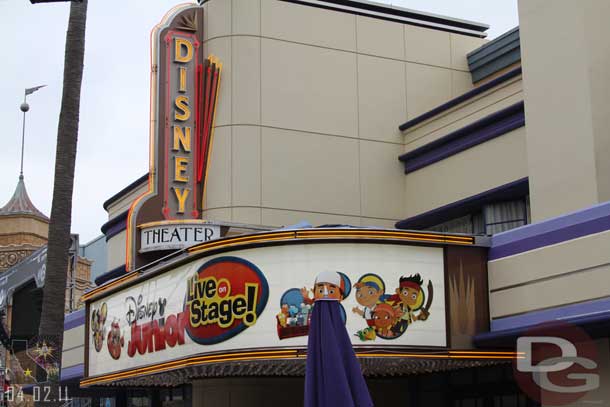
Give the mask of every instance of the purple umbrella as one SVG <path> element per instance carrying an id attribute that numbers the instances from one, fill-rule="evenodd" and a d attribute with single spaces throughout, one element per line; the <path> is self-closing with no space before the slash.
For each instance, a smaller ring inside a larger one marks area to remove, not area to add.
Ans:
<path id="1" fill-rule="evenodd" d="M 352 406 L 365 407 L 374 406 L 371 398 L 358 361 L 356 357 L 342 317 L 341 306 L 338 300 L 318 299 L 313 307 L 309 332 L 306 370 L 304 403 L 304 407 L 347 407 Z"/>

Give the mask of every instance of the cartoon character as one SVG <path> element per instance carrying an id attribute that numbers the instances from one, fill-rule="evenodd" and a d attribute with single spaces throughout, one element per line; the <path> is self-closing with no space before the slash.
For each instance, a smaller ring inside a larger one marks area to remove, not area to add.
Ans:
<path id="1" fill-rule="evenodd" d="M 422 276 L 418 273 L 407 277 L 402 276 L 399 280 L 399 288 L 396 289 L 396 294 L 390 297 L 390 301 L 395 308 L 400 314 L 400 322 L 393 328 L 393 332 L 398 335 L 402 333 L 409 325 L 418 320 L 426 320 L 429 315 L 429 310 L 432 299 L 432 282 L 428 284 L 429 297 L 425 307 L 422 309 L 425 299 L 424 289 L 422 288 L 423 282 Z M 421 310 L 417 316 L 415 312 L 419 310 Z"/>
<path id="2" fill-rule="evenodd" d="M 376 332 L 374 326 L 369 326 L 359 331 L 354 335 L 358 337 L 362 341 L 364 341 L 375 340 L 376 336 Z M 375 320 L 370 319 L 373 321 Z"/>
<path id="3" fill-rule="evenodd" d="M 285 303 L 281 305 L 281 311 L 287 318 L 289 315 L 289 305 Z"/>
<path id="4" fill-rule="evenodd" d="M 289 316 L 292 317 L 296 317 L 299 311 L 299 308 L 295 305 L 290 305 L 289 308 Z"/>
<path id="5" fill-rule="evenodd" d="M 313 299 L 309 297 L 309 290 L 305 287 L 301 288 L 301 293 L 303 296 L 304 302 L 308 304 L 313 304 L 314 301 L 321 299 L 330 299 L 341 300 L 346 297 L 346 279 L 349 287 L 349 279 L 342 273 L 334 271 L 323 271 L 316 276 L 313 289 L 312 290 L 314 295 Z"/>
<path id="6" fill-rule="evenodd" d="M 111 328 L 108 334 L 107 340 L 107 344 L 108 350 L 112 358 L 116 360 L 120 359 L 121 349 L 124 345 L 124 339 L 121 335 L 121 333 L 118 321 L 112 321 Z"/>
<path id="7" fill-rule="evenodd" d="M 382 279 L 378 276 L 374 274 L 364 274 L 353 287 L 356 288 L 355 298 L 359 305 L 363 306 L 363 310 L 357 307 L 352 307 L 352 312 L 362 316 L 367 321 L 367 325 L 370 327 L 374 325 L 373 316 L 371 315 L 385 292 L 385 285 Z"/>
<path id="8" fill-rule="evenodd" d="M 287 323 L 287 317 L 285 313 L 281 312 L 280 311 L 277 315 L 277 320 L 281 327 L 286 327 Z"/>
<path id="9" fill-rule="evenodd" d="M 377 305 L 372 313 L 372 317 L 374 322 L 374 327 L 378 335 L 385 338 L 389 338 L 395 336 L 395 334 L 392 330 L 392 328 L 396 323 L 401 316 L 401 312 L 390 305 L 385 303 Z"/>
<path id="10" fill-rule="evenodd" d="M 310 290 L 305 287 L 300 289 L 296 288 L 291 288 L 284 292 L 280 300 L 281 308 L 281 312 L 276 315 L 278 337 L 281 339 L 304 336 L 308 336 L 308 332 L 312 309 L 316 300 L 335 300 L 340 301 L 347 297 L 351 291 L 351 283 L 348 277 L 343 273 L 335 271 L 323 271 L 317 275 L 312 289 Z M 346 321 L 346 314 L 344 309 L 341 305 L 340 310 L 343 321 Z M 279 314 L 285 314 L 285 322 L 283 317 Z"/>
<path id="11" fill-rule="evenodd" d="M 91 328 L 93 335 L 94 348 L 97 352 L 101 351 L 103 344 L 105 329 L 104 325 L 106 320 L 107 312 L 107 306 L 105 302 L 98 310 L 94 309 L 91 314 Z"/>

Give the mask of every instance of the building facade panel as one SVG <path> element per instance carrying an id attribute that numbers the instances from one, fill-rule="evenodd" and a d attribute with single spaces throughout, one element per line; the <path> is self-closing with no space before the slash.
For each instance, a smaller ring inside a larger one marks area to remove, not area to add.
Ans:
<path id="1" fill-rule="evenodd" d="M 231 68 L 232 74 L 232 123 L 237 124 L 260 125 L 261 119 L 261 39 L 257 37 L 243 36 L 232 36 L 232 64 Z M 226 80 L 226 72 L 223 76 L 221 81 Z"/>
<path id="2" fill-rule="evenodd" d="M 262 124 L 266 126 L 350 137 L 357 137 L 357 67 L 356 54 L 342 51 L 263 38 L 262 43 L 262 76 L 261 80 L 262 112 Z"/>
<path id="3" fill-rule="evenodd" d="M 391 22 L 364 16 L 357 16 L 356 25 L 357 23 L 357 49 L 359 53 L 401 60 L 405 59 L 404 31 L 403 24 Z"/>
<path id="4" fill-rule="evenodd" d="M 451 99 L 452 91 L 452 77 L 450 69 L 440 68 L 426 65 L 411 63 L 407 63 L 407 119 L 413 118 Z"/>
<path id="5" fill-rule="evenodd" d="M 470 70 L 468 65 L 467 54 L 486 43 L 485 39 L 451 33 L 451 67 L 454 69 L 469 72 Z"/>
<path id="6" fill-rule="evenodd" d="M 426 167 L 405 175 L 406 203 L 404 212 L 407 217 L 414 216 L 427 211 L 431 208 L 437 208 L 480 193 L 522 178 L 527 177 L 525 130 L 521 128 L 469 149 Z"/>
<path id="7" fill-rule="evenodd" d="M 108 240 L 107 244 L 108 256 L 108 270 L 112 270 L 116 268 L 121 267 L 125 265 L 126 238 L 126 232 L 123 230 Z"/>
<path id="8" fill-rule="evenodd" d="M 356 51 L 356 16 L 351 14 L 343 13 L 274 0 L 261 0 L 261 35 L 264 37 L 346 51 Z M 315 24 L 310 23 L 315 20 Z"/>
<path id="9" fill-rule="evenodd" d="M 530 281 L 552 278 L 566 274 L 610 264 L 610 254 L 605 248 L 610 246 L 610 232 L 604 232 L 556 244 L 495 260 L 489 261 L 490 290 L 494 291 L 507 287 L 525 284 Z"/>
<path id="10" fill-rule="evenodd" d="M 360 216 L 359 144 L 359 140 L 355 139 L 267 128 L 263 128 L 262 141 L 262 207 L 316 212 L 341 215 Z"/>
<path id="11" fill-rule="evenodd" d="M 567 274 L 547 279 L 528 282 L 513 288 L 502 289 L 490 293 L 490 310 L 492 318 L 497 318 L 569 304 L 610 296 L 610 288 L 607 283 L 610 270 L 610 264 L 603 264 L 577 273 Z M 540 295 L 540 293 L 548 293 L 548 295 Z"/>
<path id="12" fill-rule="evenodd" d="M 393 219 L 399 220 L 403 214 L 404 202 L 404 176 L 401 163 L 394 159 L 401 151 L 402 146 L 398 145 L 360 140 L 360 155 L 359 160 L 360 164 L 361 206 L 361 215 L 367 217 Z M 378 162 L 394 163 L 393 167 L 389 165 L 380 166 Z"/>
<path id="13" fill-rule="evenodd" d="M 256 36 L 261 35 L 261 0 L 232 0 L 231 6 L 232 8 L 232 33 L 235 35 L 252 35 Z"/>
<path id="14" fill-rule="evenodd" d="M 451 68 L 451 44 L 450 33 L 441 31 L 432 30 L 415 26 L 404 25 L 405 39 L 405 53 L 407 61 L 422 64 L 446 68 Z"/>
<path id="15" fill-rule="evenodd" d="M 206 203 L 206 209 L 222 208 L 232 206 L 232 200 L 231 196 L 232 188 L 232 138 L 233 126 L 224 126 L 215 128 L 214 137 L 210 161 L 208 169 L 208 175 L 206 179 L 206 189 L 205 193 Z"/>
<path id="16" fill-rule="evenodd" d="M 358 55 L 358 109 L 359 127 L 358 136 L 362 139 L 383 141 L 403 144 L 403 136 L 395 124 L 403 120 L 407 112 L 405 62 L 364 55 Z"/>
<path id="17" fill-rule="evenodd" d="M 261 206 L 262 169 L 261 156 L 262 142 L 261 127 L 255 126 L 232 126 L 232 154 L 231 163 L 232 167 L 231 171 L 232 199 L 232 205 L 239 206 Z"/>
<path id="18" fill-rule="evenodd" d="M 452 132 L 463 128 L 472 123 L 511 105 L 523 100 L 522 87 L 521 81 L 517 79 L 498 86 L 492 90 L 479 96 L 465 102 L 452 109 L 438 115 L 413 128 L 406 131 L 405 136 L 405 152 L 412 150 L 442 137 Z"/>

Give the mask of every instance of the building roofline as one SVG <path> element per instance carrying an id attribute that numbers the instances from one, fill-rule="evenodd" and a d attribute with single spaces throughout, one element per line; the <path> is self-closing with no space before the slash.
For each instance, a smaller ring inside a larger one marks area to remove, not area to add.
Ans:
<path id="1" fill-rule="evenodd" d="M 123 197 L 129 192 L 137 187 L 141 184 L 148 180 L 149 173 L 147 173 L 142 176 L 130 184 L 108 199 L 103 203 L 103 208 L 108 211 L 108 207 Z"/>
<path id="2" fill-rule="evenodd" d="M 438 106 L 400 125 L 399 130 L 403 132 L 409 129 L 457 106 L 483 93 L 488 91 L 497 86 L 509 80 L 522 74 L 522 67 L 518 67 L 484 84 L 474 88 L 469 91 Z"/>
<path id="3" fill-rule="evenodd" d="M 364 0 L 279 0 L 286 2 L 304 5 L 371 17 L 430 28 L 483 38 L 488 35 L 484 32 L 489 29 L 489 25 L 482 23 L 424 12 L 414 10 L 401 7 Z M 204 4 L 210 0 L 199 0 L 200 4 Z"/>
<path id="4" fill-rule="evenodd" d="M 520 34 L 519 26 L 518 26 L 467 54 L 467 58 L 472 78 L 473 83 L 479 82 L 496 74 L 516 64 L 520 63 L 521 59 L 520 38 Z"/>

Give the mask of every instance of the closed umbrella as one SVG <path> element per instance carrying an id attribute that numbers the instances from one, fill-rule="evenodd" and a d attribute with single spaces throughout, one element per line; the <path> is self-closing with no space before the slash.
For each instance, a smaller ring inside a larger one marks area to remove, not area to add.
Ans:
<path id="1" fill-rule="evenodd" d="M 305 385 L 304 407 L 368 407 L 373 405 L 367 386 L 361 371 L 360 365 L 356 357 L 342 317 L 341 306 L 338 299 L 316 299 L 312 313 L 309 331 Z"/>

